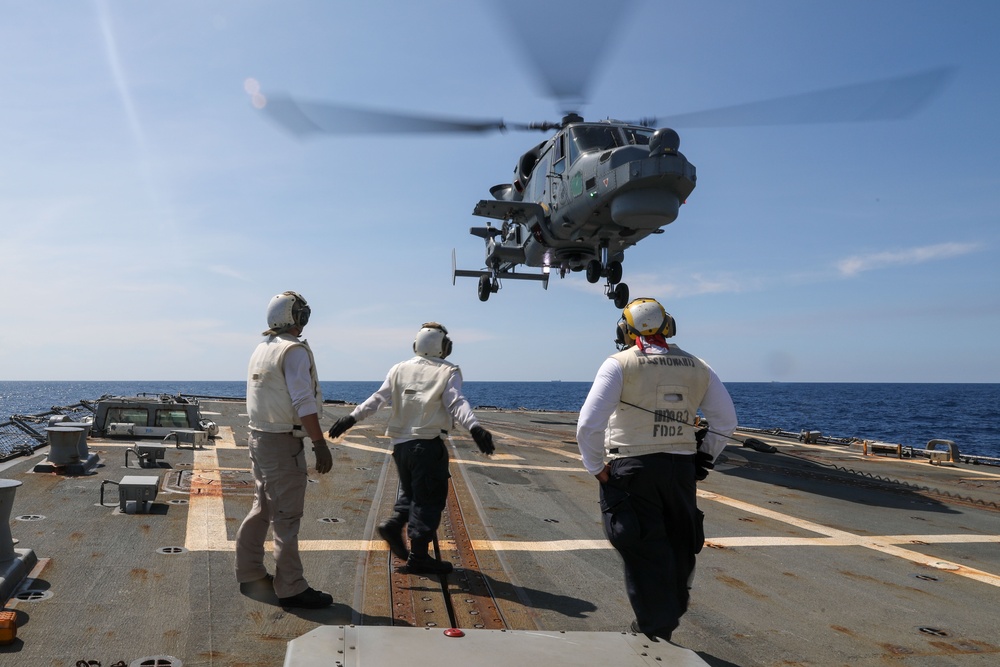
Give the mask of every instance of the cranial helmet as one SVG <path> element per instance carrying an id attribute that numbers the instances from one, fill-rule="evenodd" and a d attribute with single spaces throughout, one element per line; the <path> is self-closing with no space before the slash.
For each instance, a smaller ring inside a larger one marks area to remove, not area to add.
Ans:
<path id="1" fill-rule="evenodd" d="M 616 344 L 620 350 L 626 349 L 634 345 L 637 336 L 650 336 L 661 334 L 666 338 L 670 338 L 676 334 L 676 326 L 673 317 L 668 314 L 659 302 L 651 298 L 637 298 L 627 304 L 618 323 L 616 333 Z"/>
<path id="2" fill-rule="evenodd" d="M 429 322 L 422 325 L 421 329 L 417 333 L 413 345 L 413 349 L 416 354 L 423 357 L 445 358 L 452 352 L 452 342 L 445 327 L 437 322 Z"/>
<path id="3" fill-rule="evenodd" d="M 304 328 L 308 322 L 311 310 L 304 298 L 296 292 L 287 291 L 272 298 L 268 305 L 267 312 L 268 333 L 284 333 L 294 327 Z"/>

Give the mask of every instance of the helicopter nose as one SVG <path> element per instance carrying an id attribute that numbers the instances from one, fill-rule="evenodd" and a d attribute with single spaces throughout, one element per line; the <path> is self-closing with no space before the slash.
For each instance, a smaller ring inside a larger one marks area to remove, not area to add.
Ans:
<path id="1" fill-rule="evenodd" d="M 650 156 L 655 157 L 677 153 L 680 142 L 679 134 L 674 130 L 670 128 L 662 128 L 655 131 L 650 140 Z"/>

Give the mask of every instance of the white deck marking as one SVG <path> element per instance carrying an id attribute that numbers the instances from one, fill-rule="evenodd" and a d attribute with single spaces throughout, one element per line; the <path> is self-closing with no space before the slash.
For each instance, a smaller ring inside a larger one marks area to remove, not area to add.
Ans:
<path id="1" fill-rule="evenodd" d="M 546 471 L 587 472 L 582 467 L 552 466 L 544 466 L 516 463 L 499 463 L 500 460 L 524 460 L 517 456 L 509 454 L 496 454 L 489 458 L 464 460 L 460 459 L 452 459 L 451 463 L 457 465 L 492 467 L 539 471 Z M 349 441 L 345 438 L 335 444 L 362 451 L 389 453 L 389 447 L 377 447 Z"/>
<path id="2" fill-rule="evenodd" d="M 930 567 L 947 571 L 1000 588 L 1000 576 L 952 562 L 937 559 L 901 546 L 908 544 L 951 544 L 1000 543 L 1000 535 L 944 534 L 858 535 L 707 491 L 698 491 L 698 498 L 719 503 L 816 533 L 819 537 L 755 536 L 714 537 L 706 539 L 706 546 L 727 547 L 755 547 L 812 546 L 825 547 L 858 546 Z M 227 538 L 217 449 L 236 448 L 232 428 L 223 427 L 211 448 L 194 451 L 193 482 L 190 499 L 185 547 L 190 551 L 234 551 L 236 542 Z M 503 552 L 556 552 L 612 549 L 606 540 L 579 539 L 575 540 L 472 540 L 473 549 Z M 381 540 L 338 539 L 334 540 L 301 540 L 298 547 L 303 551 L 387 551 L 387 545 Z M 479 460 L 454 460 L 455 464 L 547 471 L 581 472 L 579 467 L 541 466 L 497 462 L 495 458 Z M 338 444 L 364 451 L 387 453 L 387 447 L 377 447 L 341 440 Z M 442 550 L 454 550 L 454 542 L 441 539 Z M 266 549 L 273 550 L 273 544 L 267 543 Z"/>
<path id="3" fill-rule="evenodd" d="M 904 559 L 915 563 L 948 571 L 1000 588 L 1000 576 L 948 561 L 938 560 L 921 553 L 897 546 L 898 544 L 931 543 L 1000 543 L 1000 535 L 885 535 L 881 536 L 859 535 L 788 515 L 742 501 L 700 490 L 697 496 L 751 513 L 785 523 L 826 536 L 819 538 L 776 538 L 747 537 L 711 538 L 706 540 L 706 546 L 859 546 Z"/>
<path id="4" fill-rule="evenodd" d="M 184 547 L 190 551 L 224 551 L 235 550 L 235 542 L 228 540 L 225 521 L 225 509 L 223 501 L 220 470 L 218 464 L 217 449 L 236 448 L 232 428 L 223 427 L 214 441 L 215 447 L 194 450 L 192 470 L 192 486 L 189 497 L 187 529 Z"/>

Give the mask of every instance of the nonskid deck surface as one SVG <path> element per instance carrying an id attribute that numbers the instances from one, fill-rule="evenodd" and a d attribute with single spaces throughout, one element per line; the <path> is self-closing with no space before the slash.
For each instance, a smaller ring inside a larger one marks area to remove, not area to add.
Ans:
<path id="1" fill-rule="evenodd" d="M 222 430 L 203 450 L 169 449 L 160 468 L 123 467 L 130 441 L 90 440 L 103 465 L 85 477 L 31 472 L 45 455 L 15 460 L 0 470 L 0 478 L 19 479 L 10 528 L 19 548 L 32 548 L 40 563 L 6 604 L 18 614 L 17 641 L 0 649 L 2 665 L 76 665 L 80 660 L 131 665 L 280 665 L 289 657 L 307 665 L 298 638 L 314 630 L 377 644 L 399 626 L 436 633 L 457 625 L 478 642 L 516 641 L 520 631 L 565 632 L 567 651 L 584 650 L 583 633 L 605 633 L 609 640 L 638 643 L 636 651 L 622 643 L 623 664 L 680 664 L 692 654 L 647 646 L 626 631 L 631 618 L 618 557 L 602 535 L 595 480 L 582 469 L 575 441 L 575 413 L 480 410 L 480 420 L 497 436 L 498 454 L 486 460 L 462 432 L 451 438 L 452 492 L 439 536 L 440 555 L 457 565 L 447 578 L 401 574 L 374 528 L 388 513 L 398 488 L 380 412 L 333 445 L 334 471 L 324 477 L 311 472 L 300 544 L 309 584 L 333 594 L 335 606 L 321 611 L 282 609 L 273 598 L 241 595 L 233 575 L 233 539 L 253 497 L 242 402 L 202 401 Z M 699 489 L 708 543 L 699 558 L 690 609 L 673 639 L 712 665 L 993 665 L 1000 659 L 1000 639 L 994 602 L 1000 594 L 1000 470 L 979 466 L 936 466 L 926 461 L 864 455 L 844 446 L 812 445 L 754 434 L 780 448 L 772 455 L 733 445 Z M 99 506 L 100 483 L 128 475 L 157 476 L 160 491 L 150 514 L 116 512 L 117 488 L 109 483 Z M 347 405 L 327 407 L 325 425 L 350 411 Z M 342 655 L 332 655 L 326 664 L 353 664 Z"/>

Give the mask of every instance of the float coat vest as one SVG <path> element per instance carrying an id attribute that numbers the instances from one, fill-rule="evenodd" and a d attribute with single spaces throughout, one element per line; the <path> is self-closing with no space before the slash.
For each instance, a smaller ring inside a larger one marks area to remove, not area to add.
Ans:
<path id="1" fill-rule="evenodd" d="M 392 411 L 385 434 L 394 439 L 431 439 L 447 434 L 453 426 L 452 416 L 442 401 L 442 396 L 452 373 L 460 373 L 458 366 L 447 361 L 418 356 L 394 366 L 390 373 Z"/>
<path id="2" fill-rule="evenodd" d="M 258 345 L 251 357 L 248 370 L 247 391 L 247 407 L 249 418 L 249 427 L 254 430 L 275 433 L 286 433 L 302 427 L 287 387 L 282 366 L 284 358 L 290 349 L 297 346 L 304 347 L 308 354 L 318 416 L 322 416 L 323 400 L 313 355 L 307 343 L 290 334 L 279 334 L 270 336 Z"/>
<path id="3" fill-rule="evenodd" d="M 694 427 L 696 412 L 707 391 L 710 379 L 710 370 L 702 361 L 671 344 L 666 354 L 645 354 L 635 346 L 612 356 L 622 367 L 623 384 L 620 402 L 609 421 L 606 439 L 606 453 L 609 458 L 615 458 L 661 452 L 695 453 L 697 446 Z"/>

